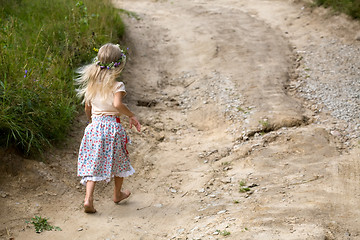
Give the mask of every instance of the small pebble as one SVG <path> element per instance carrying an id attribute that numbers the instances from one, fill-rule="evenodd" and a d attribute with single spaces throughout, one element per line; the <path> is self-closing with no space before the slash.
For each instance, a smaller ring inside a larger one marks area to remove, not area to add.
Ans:
<path id="1" fill-rule="evenodd" d="M 0 192 L 0 194 L 2 198 L 6 198 L 8 195 L 8 194 L 4 192 Z"/>
<path id="2" fill-rule="evenodd" d="M 222 210 L 218 212 L 216 213 L 218 214 L 222 214 L 227 212 L 227 210 Z"/>
<path id="3" fill-rule="evenodd" d="M 163 207 L 163 204 L 159 203 L 157 204 L 155 204 L 154 207 L 161 208 Z"/>

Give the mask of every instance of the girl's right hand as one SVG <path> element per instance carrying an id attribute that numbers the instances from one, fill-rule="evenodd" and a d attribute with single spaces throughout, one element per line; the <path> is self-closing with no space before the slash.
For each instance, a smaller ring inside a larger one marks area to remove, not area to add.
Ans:
<path id="1" fill-rule="evenodd" d="M 135 116 L 131 116 L 133 117 L 129 117 L 130 126 L 130 130 L 131 129 L 133 125 L 139 133 L 141 129 L 141 126 L 139 122 Z"/>

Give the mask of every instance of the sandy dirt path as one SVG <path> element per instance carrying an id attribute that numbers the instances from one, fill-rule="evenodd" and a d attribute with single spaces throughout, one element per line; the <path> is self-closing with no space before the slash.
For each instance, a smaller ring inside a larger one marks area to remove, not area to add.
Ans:
<path id="1" fill-rule="evenodd" d="M 127 26 L 127 41 L 131 44 L 128 64 L 122 78 L 128 89 L 128 103 L 143 123 L 143 132 L 128 131 L 133 143 L 130 149 L 132 162 L 137 173 L 126 180 L 125 187 L 133 191 L 130 199 L 118 205 L 111 203 L 112 184 L 97 184 L 95 205 L 99 213 L 92 215 L 84 214 L 81 207 L 84 191 L 75 176 L 77 151 L 86 120 L 82 117 L 75 125 L 72 140 L 47 155 L 47 165 L 24 159 L 15 177 L 10 174 L 3 177 L 1 205 L 6 207 L 1 214 L 4 240 L 12 236 L 17 239 L 270 239 L 360 239 L 360 207 L 359 182 L 360 178 L 359 147 L 347 148 L 327 130 L 332 119 L 327 113 L 315 115 L 290 87 L 296 72 L 296 49 L 302 49 L 310 39 L 313 44 L 325 33 L 319 32 L 321 16 L 313 15 L 300 4 L 283 0 L 275 1 L 187 0 L 181 1 L 117 0 L 114 6 L 138 13 L 139 19 L 123 16 Z M 20 223 L 36 214 L 50 217 L 50 222 L 61 227 L 63 231 L 37 234 L 30 228 Z M 14 163 L 19 162 L 13 154 L 7 154 Z M 25 192 L 25 198 L 18 197 Z M 333 36 L 330 30 L 326 34 Z"/>

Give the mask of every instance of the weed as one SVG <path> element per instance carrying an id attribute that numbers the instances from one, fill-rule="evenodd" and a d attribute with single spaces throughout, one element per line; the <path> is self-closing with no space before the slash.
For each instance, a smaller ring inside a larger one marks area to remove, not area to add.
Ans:
<path id="1" fill-rule="evenodd" d="M 216 232 L 217 232 L 221 235 L 223 236 L 227 236 L 231 234 L 230 232 L 226 230 L 220 231 L 221 230 L 216 230 Z"/>
<path id="2" fill-rule="evenodd" d="M 32 221 L 26 221 L 26 223 L 28 223 L 33 224 L 37 233 L 40 233 L 44 231 L 49 231 L 53 230 L 58 231 L 62 231 L 62 229 L 58 227 L 50 225 L 47 218 L 43 218 L 39 216 L 35 216 L 35 217 L 30 220 Z"/>
<path id="3" fill-rule="evenodd" d="M 238 110 L 236 111 L 243 112 L 245 114 L 246 114 L 250 113 L 241 107 L 239 106 L 235 108 Z M 250 108 L 247 109 L 252 110 Z"/>
<path id="4" fill-rule="evenodd" d="M 238 106 L 237 109 L 237 111 L 245 112 L 245 111 L 242 107 Z"/>
<path id="5" fill-rule="evenodd" d="M 259 122 L 264 128 L 268 128 L 270 124 L 269 124 L 268 120 L 260 120 Z"/>
<path id="6" fill-rule="evenodd" d="M 239 192 L 244 193 L 250 191 L 250 188 L 246 187 L 241 187 L 239 190 Z"/>
<path id="7" fill-rule="evenodd" d="M 233 203 L 236 204 L 241 203 L 237 200 L 234 200 Z"/>
<path id="8" fill-rule="evenodd" d="M 248 187 L 246 187 L 246 182 L 242 180 L 242 181 L 239 182 L 240 187 L 239 190 L 240 193 L 244 193 L 249 191 L 252 190 Z"/>
<path id="9" fill-rule="evenodd" d="M 240 187 L 241 186 L 242 187 L 246 185 L 246 182 L 242 180 L 239 182 Z"/>

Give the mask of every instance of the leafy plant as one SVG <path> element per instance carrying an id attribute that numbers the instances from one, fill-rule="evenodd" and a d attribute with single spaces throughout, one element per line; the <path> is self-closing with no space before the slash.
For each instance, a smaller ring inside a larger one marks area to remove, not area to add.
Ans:
<path id="1" fill-rule="evenodd" d="M 32 221 L 26 221 L 26 223 L 28 223 L 33 224 L 37 233 L 40 233 L 44 231 L 51 231 L 53 230 L 58 231 L 62 231 L 62 229 L 56 226 L 53 226 L 48 223 L 48 219 L 47 218 L 43 218 L 39 216 L 35 216 L 35 217 L 30 220 Z"/>
<path id="2" fill-rule="evenodd" d="M 250 191 L 250 188 L 246 187 L 241 187 L 239 190 L 239 192 L 244 193 Z"/>
<path id="3" fill-rule="evenodd" d="M 246 184 L 247 183 L 243 180 L 242 179 L 239 183 L 240 186 L 245 186 Z"/>
<path id="4" fill-rule="evenodd" d="M 249 112 L 240 106 L 236 107 L 237 111 L 242 112 L 245 114 L 248 114 Z M 251 110 L 251 108 L 249 107 L 246 109 Z"/>
<path id="5" fill-rule="evenodd" d="M 231 234 L 230 232 L 226 230 L 220 231 L 221 230 L 216 230 L 216 232 L 217 232 L 221 235 L 223 236 L 227 236 Z"/>
<path id="6" fill-rule="evenodd" d="M 260 120 L 259 123 L 265 128 L 269 127 L 269 122 L 266 120 Z"/>
<path id="7" fill-rule="evenodd" d="M 245 111 L 242 107 L 238 106 L 237 109 L 237 111 L 245 112 Z"/>
<path id="8" fill-rule="evenodd" d="M 244 181 L 240 181 L 239 184 L 240 185 L 239 192 L 243 193 L 247 192 L 251 190 L 249 187 L 246 187 L 246 182 Z"/>

